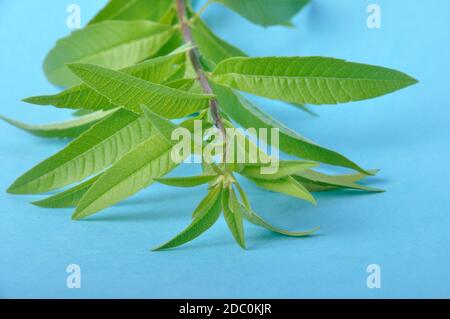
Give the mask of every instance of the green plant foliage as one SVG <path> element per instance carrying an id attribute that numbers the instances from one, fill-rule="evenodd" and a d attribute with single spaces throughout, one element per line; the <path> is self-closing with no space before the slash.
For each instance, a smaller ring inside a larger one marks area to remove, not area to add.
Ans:
<path id="1" fill-rule="evenodd" d="M 40 194 L 56 191 L 47 197 L 32 203 L 37 206 L 47 208 L 76 208 L 72 219 L 88 218 L 156 183 L 179 188 L 204 187 L 208 192 L 194 210 L 190 224 L 176 236 L 154 250 L 171 249 L 190 242 L 212 227 L 223 215 L 231 235 L 240 247 L 246 248 L 244 226 L 246 221 L 275 233 L 295 237 L 309 236 L 318 230 L 293 231 L 277 227 L 265 220 L 252 209 L 249 198 L 237 179 L 244 178 L 266 190 L 317 204 L 312 192 L 339 190 L 382 192 L 359 181 L 376 174 L 379 170 L 367 170 L 338 152 L 321 146 L 302 136 L 266 113 L 238 91 L 246 92 L 290 103 L 300 110 L 313 114 L 305 104 L 336 104 L 379 97 L 418 82 L 404 73 L 391 69 L 324 57 L 247 57 L 243 51 L 217 36 L 199 16 L 204 12 L 194 12 L 188 0 L 111 0 L 85 27 L 58 41 L 44 61 L 44 71 L 50 83 L 67 88 L 56 94 L 25 98 L 26 103 L 76 110 L 72 120 L 44 125 L 29 125 L 4 117 L 0 119 L 34 135 L 47 138 L 73 138 L 64 149 L 30 169 L 13 183 L 7 191 L 13 194 Z M 251 21 L 262 26 L 290 25 L 290 19 L 310 1 L 304 0 L 212 0 L 207 3 L 219 2 Z M 203 173 L 195 176 L 166 176 L 192 154 L 183 153 L 176 162 L 171 154 L 179 146 L 174 137 L 180 130 L 190 139 L 189 150 L 197 156 L 201 155 Z M 324 174 L 321 169 L 323 164 L 336 166 L 354 171 L 341 175 Z M 278 148 L 282 157 L 287 154 L 295 158 L 288 160 L 281 159 L 262 145 Z M 267 129 L 267 135 L 263 145 L 255 132 L 259 129 Z M 205 150 L 210 150 L 212 161 L 206 162 Z M 275 163 L 277 168 L 272 172 L 263 171 Z M 238 124 L 250 134 L 236 130 Z M 237 151 L 245 155 L 241 162 Z"/>
<path id="2" fill-rule="evenodd" d="M 75 138 L 87 130 L 102 119 L 109 115 L 112 111 L 104 112 L 101 111 L 93 113 L 68 121 L 59 123 L 42 125 L 31 125 L 1 116 L 0 117 L 3 120 L 16 127 L 36 136 L 50 138 Z"/>
<path id="3" fill-rule="evenodd" d="M 75 75 L 71 73 L 65 64 L 72 63 L 90 63 L 117 70 L 142 61 L 156 53 L 171 37 L 175 31 L 172 27 L 144 20 L 139 20 L 135 21 L 106 21 L 88 26 L 84 29 L 74 32 L 69 36 L 58 41 L 56 45 L 49 53 L 44 62 L 44 70 L 48 78 L 53 84 L 61 86 L 71 86 L 79 82 Z"/>
<path id="4" fill-rule="evenodd" d="M 256 1 L 252 0 L 213 0 L 228 7 L 252 22 L 263 26 L 282 25 L 291 26 L 290 19 L 297 13 L 307 4 L 309 3 L 309 0 L 260 0 Z"/>
<path id="5" fill-rule="evenodd" d="M 76 207 L 81 199 L 87 191 L 92 185 L 100 176 L 100 174 L 80 184 L 65 191 L 56 194 L 47 198 L 38 201 L 32 202 L 32 204 L 40 207 L 51 208 L 67 208 Z"/>
<path id="6" fill-rule="evenodd" d="M 109 20 L 131 20 L 144 19 L 154 21 L 160 21 L 165 15 L 169 9 L 173 4 L 173 0 L 112 0 L 88 23 L 91 24 Z"/>
<path id="7" fill-rule="evenodd" d="M 31 97 L 24 99 L 25 102 L 38 105 L 50 105 L 61 108 L 66 108 L 86 110 L 104 110 L 117 107 L 109 99 L 98 93 L 89 86 L 83 83 L 70 88 L 57 94 Z M 184 59 L 184 53 L 182 53 L 155 58 L 129 67 L 121 70 L 122 72 L 149 82 L 161 84 L 167 80 L 177 72 L 183 65 L 179 63 Z"/>
<path id="8" fill-rule="evenodd" d="M 231 58 L 221 62 L 213 72 L 213 80 L 220 84 L 265 97 L 282 100 L 293 103 L 322 105 L 323 104 L 335 104 L 368 99 L 384 95 L 417 83 L 417 81 L 404 73 L 395 70 L 363 64 L 347 62 L 339 59 L 319 57 L 265 57 L 261 58 Z"/>
<path id="9" fill-rule="evenodd" d="M 173 119 L 184 117 L 208 107 L 211 96 L 207 95 L 190 93 L 175 89 L 162 85 L 153 83 L 119 72 L 93 65 L 85 64 L 70 64 L 69 69 L 93 89 L 107 98 L 115 105 L 125 108 L 136 113 L 141 113 L 140 105 L 144 104 L 160 115 Z"/>

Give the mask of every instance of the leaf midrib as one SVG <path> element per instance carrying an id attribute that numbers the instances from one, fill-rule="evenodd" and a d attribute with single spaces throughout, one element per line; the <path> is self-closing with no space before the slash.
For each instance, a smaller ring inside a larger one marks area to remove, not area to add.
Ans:
<path id="1" fill-rule="evenodd" d="M 389 79 L 384 79 L 362 78 L 336 77 L 336 76 L 331 77 L 317 76 L 295 76 L 263 75 L 248 74 L 244 73 L 226 72 L 228 73 L 224 73 L 214 74 L 213 72 L 213 77 L 219 78 L 223 76 L 230 76 L 247 77 L 256 78 L 271 79 L 278 78 L 276 79 L 291 80 L 332 80 L 339 81 L 337 80 L 352 81 L 362 81 L 360 80 L 379 82 L 412 83 L 416 82 L 412 77 L 410 80 L 404 79 L 405 80 Z"/>

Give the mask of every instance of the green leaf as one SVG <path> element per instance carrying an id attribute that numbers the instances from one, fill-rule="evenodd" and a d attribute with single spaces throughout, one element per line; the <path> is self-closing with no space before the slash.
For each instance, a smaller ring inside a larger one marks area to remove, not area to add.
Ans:
<path id="1" fill-rule="evenodd" d="M 196 216 L 188 227 L 172 239 L 160 246 L 154 249 L 154 251 L 158 251 L 172 248 L 180 246 L 186 243 L 191 241 L 196 238 L 202 234 L 215 224 L 219 217 L 222 209 L 220 197 L 221 196 L 211 197 L 213 203 L 209 209 L 203 211 Z"/>
<path id="2" fill-rule="evenodd" d="M 324 191 L 343 188 L 360 190 L 372 192 L 383 192 L 383 190 L 375 188 L 365 186 L 355 183 L 356 182 L 368 176 L 360 173 L 356 174 L 350 174 L 340 175 L 334 176 L 322 173 L 312 170 L 304 170 L 306 171 L 298 172 L 292 176 L 301 183 L 310 191 Z M 369 173 L 376 174 L 379 170 L 369 170 Z"/>
<path id="3" fill-rule="evenodd" d="M 222 183 L 218 183 L 210 189 L 207 195 L 199 204 L 194 211 L 191 218 L 195 219 L 199 216 L 203 215 L 205 213 L 211 209 L 217 201 L 220 201 L 220 198 L 222 190 Z"/>
<path id="4" fill-rule="evenodd" d="M 276 192 L 284 194 L 290 196 L 306 200 L 310 202 L 316 206 L 316 201 L 309 191 L 292 177 L 288 177 L 283 178 L 276 180 L 264 180 L 262 179 L 248 178 L 252 181 L 258 186 L 265 189 Z"/>
<path id="5" fill-rule="evenodd" d="M 85 84 L 81 84 L 54 95 L 38 96 L 26 98 L 23 101 L 28 103 L 40 105 L 52 105 L 59 108 L 82 109 L 81 111 L 90 110 L 104 110 L 117 107 L 107 98 L 103 96 Z M 123 69 L 120 71 L 143 80 L 155 83 L 162 83 L 177 72 L 181 68 L 181 64 L 184 53 L 178 54 L 155 58 Z"/>
<path id="6" fill-rule="evenodd" d="M 125 155 L 102 175 L 98 181 L 90 188 L 80 201 L 74 214 L 72 219 L 81 219 L 90 216 L 131 196 L 143 189 L 151 185 L 156 179 L 165 175 L 175 168 L 179 164 L 172 161 L 171 156 L 172 145 L 158 134 L 147 139 Z"/>
<path id="7" fill-rule="evenodd" d="M 258 215 L 252 211 L 252 212 L 246 211 L 245 207 L 241 206 L 244 216 L 247 220 L 256 225 L 267 229 L 273 232 L 283 235 L 293 237 L 301 237 L 310 236 L 320 228 L 316 228 L 308 231 L 290 231 L 282 229 L 279 228 L 272 225 L 266 221 Z"/>
<path id="8" fill-rule="evenodd" d="M 70 72 L 66 65 L 69 63 L 82 63 L 93 64 L 116 70 L 123 68 L 142 61 L 157 52 L 171 37 L 175 31 L 172 27 L 143 20 L 139 21 L 105 21 L 74 32 L 69 36 L 58 41 L 56 45 L 47 56 L 44 62 L 44 70 L 50 82 L 59 86 L 71 86 L 79 83 L 78 79 Z"/>
<path id="9" fill-rule="evenodd" d="M 72 113 L 73 116 L 78 117 L 84 116 L 92 113 L 94 111 L 88 110 L 77 110 Z M 27 99 L 22 100 L 24 101 Z"/>
<path id="10" fill-rule="evenodd" d="M 76 207 L 83 196 L 92 185 L 92 184 L 96 182 L 100 176 L 100 174 L 78 185 L 67 190 L 44 199 L 38 201 L 32 202 L 32 204 L 39 207 L 48 208 L 69 208 Z"/>
<path id="11" fill-rule="evenodd" d="M 172 126 L 177 127 L 169 121 L 158 117 L 152 121 L 157 126 L 152 128 L 155 134 L 138 145 L 124 156 L 104 173 L 82 198 L 73 216 L 73 219 L 81 219 L 94 214 L 101 210 L 117 203 L 133 195 L 142 189 L 147 187 L 154 183 L 156 179 L 164 176 L 180 164 L 175 162 L 172 158 L 172 148 L 176 143 L 167 138 L 165 129 L 172 131 Z M 184 128 L 191 120 L 187 120 L 179 125 Z M 186 153 L 184 158 L 180 158 L 181 163 L 187 157 Z M 144 118 L 149 123 L 151 122 Z"/>
<path id="12" fill-rule="evenodd" d="M 219 85 L 214 85 L 214 92 L 217 96 L 219 100 L 220 106 L 230 117 L 241 125 L 246 128 L 268 128 L 268 141 L 271 141 L 271 128 L 279 128 L 279 146 L 282 151 L 288 154 L 302 158 L 332 165 L 346 167 L 359 171 L 363 173 L 367 173 L 363 168 L 336 152 L 325 148 L 305 138 L 293 131 L 258 108 L 239 94 L 235 94 L 232 90 Z"/>
<path id="13" fill-rule="evenodd" d="M 92 24 L 108 20 L 133 20 L 146 19 L 154 21 L 160 21 L 173 3 L 173 0 L 111 0 L 88 24 Z"/>
<path id="14" fill-rule="evenodd" d="M 296 108 L 306 113 L 307 113 L 312 116 L 317 117 L 318 115 L 318 114 L 314 112 L 308 107 L 304 105 L 295 103 L 291 103 L 289 104 Z"/>
<path id="15" fill-rule="evenodd" d="M 150 122 L 152 126 L 168 143 L 172 144 L 172 132 L 178 128 L 178 126 L 166 119 L 161 117 L 155 113 L 150 110 L 148 106 L 144 105 L 140 105 L 146 119 Z"/>
<path id="16" fill-rule="evenodd" d="M 240 56 L 247 56 L 244 52 L 223 40 L 213 33 L 203 21 L 199 18 L 195 20 L 193 25 L 192 32 L 194 40 L 200 51 L 203 56 L 215 63 L 219 63 L 223 60 L 233 57 Z"/>
<path id="17" fill-rule="evenodd" d="M 252 22 L 263 26 L 282 25 L 291 25 L 290 20 L 293 16 L 301 10 L 305 5 L 309 3 L 309 0 L 238 0 L 240 1 L 232 0 L 213 0 L 223 4 L 247 19 Z"/>
<path id="18" fill-rule="evenodd" d="M 17 179 L 7 191 L 14 194 L 36 194 L 51 191 L 83 180 L 89 176 L 99 172 L 113 163 L 136 145 L 150 137 L 152 133 L 151 125 L 146 119 L 123 109 L 116 112 L 95 125 L 75 140 L 68 144 L 66 148 L 39 164 Z"/>
<path id="19" fill-rule="evenodd" d="M 184 117 L 208 107 L 211 96 L 191 93 L 156 84 L 119 72 L 93 65 L 77 64 L 70 64 L 70 69 L 88 85 L 102 95 L 106 97 L 115 105 L 121 106 L 131 111 L 142 114 L 141 105 L 145 105 L 157 114 L 171 119 Z"/>
<path id="20" fill-rule="evenodd" d="M 233 236 L 236 241 L 244 250 L 246 246 L 245 241 L 244 231 L 243 224 L 243 218 L 242 213 L 240 209 L 240 205 L 232 188 L 224 188 L 222 192 L 222 206 L 225 219 L 228 226 Z"/>
<path id="21" fill-rule="evenodd" d="M 111 114 L 114 110 L 105 112 L 102 111 L 93 113 L 80 117 L 76 119 L 63 122 L 43 125 L 31 125 L 1 116 L 0 117 L 3 120 L 18 128 L 23 130 L 36 136 L 50 138 L 73 138 L 77 137 L 102 119 Z"/>
<path id="22" fill-rule="evenodd" d="M 239 173 L 248 177 L 252 178 L 272 180 L 277 179 L 283 178 L 305 170 L 309 168 L 317 167 L 319 164 L 312 162 L 300 161 L 278 161 L 278 169 L 275 173 L 269 174 L 263 172 L 261 168 L 265 165 L 257 164 L 245 164 L 243 168 Z"/>
<path id="23" fill-rule="evenodd" d="M 335 104 L 368 99 L 384 95 L 417 83 L 417 81 L 404 73 L 390 69 L 370 65 L 347 62 L 339 59 L 319 57 L 265 57 L 261 58 L 230 58 L 218 64 L 213 74 L 213 79 L 218 83 L 232 88 L 266 97 L 301 104 Z"/>
<path id="24" fill-rule="evenodd" d="M 182 177 L 164 178 L 160 178 L 154 179 L 158 182 L 169 186 L 180 187 L 194 187 L 202 185 L 210 182 L 217 178 L 217 175 L 200 175 L 198 176 Z"/>
<path id="25" fill-rule="evenodd" d="M 267 229 L 273 232 L 287 236 L 296 237 L 301 237 L 308 236 L 312 234 L 320 228 L 316 228 L 312 230 L 306 231 L 290 231 L 278 228 L 272 225 L 266 221 L 257 214 L 254 211 L 251 207 L 247 194 L 245 192 L 238 182 L 235 182 L 235 185 L 239 193 L 243 203 L 239 203 L 239 206 L 243 215 L 247 220 L 256 225 Z"/>

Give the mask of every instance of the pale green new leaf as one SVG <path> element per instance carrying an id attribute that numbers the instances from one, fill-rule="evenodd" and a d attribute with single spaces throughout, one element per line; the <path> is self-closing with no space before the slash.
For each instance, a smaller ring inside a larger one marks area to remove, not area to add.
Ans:
<path id="1" fill-rule="evenodd" d="M 268 142 L 271 142 L 271 129 L 275 128 L 279 129 L 279 148 L 284 152 L 302 158 L 332 165 L 350 168 L 365 173 L 367 172 L 358 165 L 336 152 L 325 148 L 303 137 L 290 129 L 261 110 L 239 94 L 235 94 L 232 90 L 219 85 L 214 85 L 214 92 L 217 96 L 219 100 L 221 108 L 234 120 L 245 128 L 268 128 Z"/>
<path id="2" fill-rule="evenodd" d="M 173 3 L 173 0 L 110 0 L 106 6 L 88 23 L 92 24 L 108 20 L 135 20 L 146 19 L 154 21 L 159 21 L 162 19 Z"/>
<path id="3" fill-rule="evenodd" d="M 192 218 L 195 219 L 205 213 L 212 208 L 212 206 L 219 200 L 220 202 L 220 198 L 222 190 L 222 183 L 218 183 L 210 189 L 206 197 L 201 201 L 192 214 Z"/>
<path id="4" fill-rule="evenodd" d="M 242 211 L 241 213 L 240 205 L 232 188 L 224 188 L 222 192 L 222 203 L 223 213 L 227 224 L 233 236 L 236 241 L 244 250 L 246 246 L 245 241 Z"/>
<path id="5" fill-rule="evenodd" d="M 276 172 L 268 174 L 270 173 L 264 172 L 263 167 L 269 165 L 255 164 L 245 164 L 243 168 L 239 173 L 245 176 L 252 178 L 272 180 L 282 178 L 299 173 L 310 168 L 317 167 L 318 163 L 295 160 L 297 161 L 279 161 L 277 164 L 277 168 Z"/>
<path id="6" fill-rule="evenodd" d="M 77 137 L 82 133 L 86 131 L 102 119 L 111 114 L 114 110 L 104 112 L 102 111 L 89 114 L 72 120 L 56 123 L 41 125 L 31 125 L 1 116 L 0 117 L 3 120 L 16 127 L 36 136 L 48 138 L 73 138 Z"/>
<path id="7" fill-rule="evenodd" d="M 247 220 L 256 225 L 267 229 L 273 232 L 287 236 L 296 237 L 301 237 L 308 236 L 312 234 L 320 228 L 316 228 L 312 230 L 306 231 L 290 231 L 278 228 L 270 224 L 257 214 L 254 211 L 251 207 L 249 200 L 247 195 L 239 183 L 235 182 L 236 188 L 237 188 L 243 203 L 239 203 L 239 206 L 243 215 Z"/>
<path id="8" fill-rule="evenodd" d="M 67 190 L 49 197 L 42 200 L 32 202 L 32 204 L 39 207 L 48 208 L 69 208 L 76 207 L 81 199 L 87 191 L 92 185 L 101 176 L 99 175 L 86 181 Z"/>
<path id="9" fill-rule="evenodd" d="M 355 174 L 335 175 L 335 176 L 322 173 L 312 170 L 304 170 L 306 171 L 298 172 L 292 176 L 303 185 L 310 191 L 316 192 L 320 191 L 324 191 L 336 189 L 353 189 L 366 191 L 373 192 L 383 192 L 383 190 L 362 185 L 355 183 L 358 181 L 368 176 L 361 173 Z M 369 173 L 376 174 L 379 170 L 369 170 Z"/>
<path id="10" fill-rule="evenodd" d="M 175 31 L 172 27 L 143 20 L 137 21 L 106 21 L 96 24 L 90 25 L 83 29 L 74 32 L 69 36 L 58 41 L 56 45 L 47 56 L 44 62 L 44 70 L 50 82 L 56 85 L 65 87 L 74 85 L 79 83 L 77 77 L 72 74 L 65 64 L 72 63 L 82 63 L 93 64 L 116 70 L 129 66 L 142 61 L 157 52 L 170 38 Z"/>
<path id="11" fill-rule="evenodd" d="M 320 228 L 316 228 L 308 231 L 290 231 L 282 229 L 279 228 L 272 225 L 266 221 L 258 215 L 253 212 L 250 212 L 245 209 L 245 207 L 241 206 L 244 216 L 247 220 L 256 225 L 267 229 L 273 232 L 283 235 L 293 237 L 301 237 L 310 236 Z"/>
<path id="12" fill-rule="evenodd" d="M 218 63 L 223 60 L 233 57 L 242 56 L 247 56 L 244 52 L 215 35 L 201 19 L 197 18 L 194 23 L 192 28 L 192 32 L 194 40 L 200 51 L 203 56 L 208 59 L 214 62 L 214 63 Z"/>
<path id="13" fill-rule="evenodd" d="M 39 164 L 17 179 L 7 191 L 14 194 L 36 194 L 51 191 L 83 180 L 91 175 L 99 172 L 113 163 L 136 145 L 150 137 L 152 133 L 151 125 L 146 119 L 126 110 L 121 109 L 95 125 L 75 140 L 68 144 L 66 148 Z"/>
<path id="14" fill-rule="evenodd" d="M 307 189 L 293 178 L 294 177 L 289 176 L 289 177 L 282 178 L 277 180 L 264 180 L 262 179 L 248 178 L 252 181 L 258 186 L 265 189 L 283 194 L 294 197 L 306 200 L 310 202 L 315 205 L 316 203 L 315 199 Z"/>
<path id="15" fill-rule="evenodd" d="M 302 104 L 292 103 L 290 103 L 290 105 L 306 113 L 307 113 L 312 116 L 316 117 L 319 115 L 313 111 L 308 107 Z"/>
<path id="16" fill-rule="evenodd" d="M 320 57 L 278 57 L 244 58 L 229 58 L 219 63 L 213 73 L 213 79 L 218 83 L 232 88 L 266 97 L 294 103 L 319 105 L 324 104 L 335 104 L 368 99 L 384 95 L 417 83 L 417 81 L 404 73 L 387 68 L 363 64 L 348 62 L 339 59 Z"/>
<path id="17" fill-rule="evenodd" d="M 59 108 L 82 109 L 79 111 L 100 110 L 112 109 L 116 107 L 110 100 L 97 92 L 86 84 L 80 84 L 54 95 L 35 96 L 24 99 L 23 101 L 28 103 L 40 105 L 52 105 Z M 156 58 L 125 68 L 119 71 L 144 80 L 155 83 L 162 83 L 175 74 L 182 66 L 183 53 L 171 55 Z"/>
<path id="18" fill-rule="evenodd" d="M 121 106 L 133 112 L 142 114 L 141 105 L 145 105 L 157 114 L 169 119 L 180 118 L 187 116 L 208 107 L 211 96 L 191 93 L 175 89 L 143 80 L 120 72 L 107 69 L 95 65 L 77 64 L 72 64 L 68 67 L 85 83 L 96 91 L 110 100 L 115 105 Z"/>
<path id="19" fill-rule="evenodd" d="M 213 202 L 213 204 L 206 210 L 201 211 L 193 220 L 189 226 L 179 234 L 164 244 L 154 249 L 156 251 L 168 249 L 180 246 L 186 243 L 191 241 L 196 238 L 202 234 L 215 224 L 220 216 L 222 209 L 221 200 L 221 196 L 214 196 L 210 197 Z"/>
<path id="20" fill-rule="evenodd" d="M 171 156 L 172 144 L 168 143 L 161 135 L 156 134 L 143 142 L 125 155 L 116 163 L 111 167 L 96 181 L 80 201 L 74 214 L 72 219 L 81 219 L 90 216 L 131 196 L 152 184 L 156 179 L 165 175 L 175 168 L 179 164 L 172 161 Z"/>
<path id="21" fill-rule="evenodd" d="M 232 0 L 213 0 L 223 4 L 252 22 L 263 26 L 282 25 L 291 25 L 290 22 L 291 18 L 301 10 L 305 5 L 309 3 L 309 0 L 238 0 L 240 1 Z"/>
<path id="22" fill-rule="evenodd" d="M 165 185 L 176 187 L 194 187 L 209 183 L 210 182 L 217 178 L 217 175 L 198 175 L 200 176 L 178 177 L 174 177 L 160 178 L 154 179 L 158 182 Z"/>

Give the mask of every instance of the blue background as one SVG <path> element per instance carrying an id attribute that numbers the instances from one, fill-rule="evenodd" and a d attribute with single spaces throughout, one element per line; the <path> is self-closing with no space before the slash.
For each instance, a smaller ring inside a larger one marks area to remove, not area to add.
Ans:
<path id="1" fill-rule="evenodd" d="M 42 140 L 0 122 L 0 297 L 182 297 L 431 297 L 450 297 L 450 220 L 449 197 L 450 186 L 449 115 L 450 29 L 448 25 L 450 2 L 446 0 L 415 1 L 405 0 L 314 0 L 312 4 L 294 19 L 297 29 L 277 27 L 266 29 L 253 25 L 218 5 L 211 6 L 205 16 L 216 32 L 252 55 L 323 55 L 399 69 L 419 79 L 420 84 L 378 99 L 332 107 L 314 107 L 319 117 L 311 117 L 280 102 L 256 99 L 262 107 L 307 137 L 346 155 L 365 167 L 382 169 L 379 176 L 368 181 L 369 185 L 387 189 L 387 193 L 377 194 L 338 192 L 317 195 L 318 206 L 252 188 L 250 194 L 256 210 L 275 224 L 296 230 L 322 226 L 317 235 L 303 239 L 286 238 L 249 225 L 247 230 L 248 251 L 243 251 L 234 243 L 223 220 L 194 242 L 173 251 L 153 253 L 148 249 L 170 238 L 189 223 L 191 212 L 205 192 L 203 188 L 181 190 L 156 185 L 123 203 L 82 222 L 71 221 L 71 210 L 40 209 L 29 204 L 35 197 L 7 195 L 4 191 L 15 178 L 40 161 L 62 148 L 66 142 Z M 57 92 L 46 80 L 41 69 L 43 59 L 56 40 L 69 32 L 65 23 L 69 1 L 54 0 L 34 1 L 0 1 L 0 56 L 1 114 L 32 123 L 42 123 L 69 118 L 70 112 L 25 104 L 19 99 L 32 95 Z M 66 289 L 66 267 L 74 262 L 82 268 L 82 289 Z M 382 9 L 382 29 L 368 29 L 366 8 L 371 3 L 379 3 Z M 373 263 L 381 265 L 382 289 L 368 289 L 366 267 Z M 85 24 L 106 1 L 78 0 Z"/>

